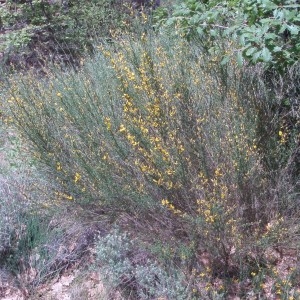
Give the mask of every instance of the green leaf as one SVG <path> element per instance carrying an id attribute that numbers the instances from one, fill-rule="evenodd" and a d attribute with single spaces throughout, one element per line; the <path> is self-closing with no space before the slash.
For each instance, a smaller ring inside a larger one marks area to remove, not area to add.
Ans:
<path id="1" fill-rule="evenodd" d="M 250 56 L 255 52 L 257 51 L 257 48 L 253 47 L 249 47 L 251 48 L 248 48 L 246 52 L 245 51 L 246 56 Z"/>
<path id="2" fill-rule="evenodd" d="M 283 24 L 280 29 L 278 33 L 281 34 L 288 28 L 286 24 Z"/>
<path id="3" fill-rule="evenodd" d="M 291 105 L 290 100 L 287 98 L 282 101 L 283 106 L 290 107 Z"/>
<path id="4" fill-rule="evenodd" d="M 184 15 L 188 16 L 189 15 L 191 11 L 188 9 L 182 9 L 181 11 L 181 15 L 186 16 Z"/>
<path id="5" fill-rule="evenodd" d="M 272 33 L 266 33 L 264 37 L 266 40 L 275 40 L 278 36 L 276 34 Z"/>
<path id="6" fill-rule="evenodd" d="M 229 62 L 230 58 L 229 56 L 224 56 L 222 60 L 221 61 L 221 65 L 225 65 Z"/>
<path id="7" fill-rule="evenodd" d="M 278 8 L 277 7 L 277 6 L 274 2 L 274 1 L 267 0 L 263 0 L 261 1 L 261 5 L 264 9 L 271 10 Z"/>
<path id="8" fill-rule="evenodd" d="M 257 51 L 259 52 L 255 52 L 252 56 L 252 60 L 253 62 L 257 62 L 259 59 L 261 55 L 261 51 Z"/>
<path id="9" fill-rule="evenodd" d="M 299 26 L 293 25 L 287 25 L 287 28 L 292 35 L 297 35 L 299 32 Z"/>
<path id="10" fill-rule="evenodd" d="M 282 47 L 278 46 L 276 46 L 273 50 L 273 52 L 280 52 L 282 49 Z"/>
<path id="11" fill-rule="evenodd" d="M 196 14 L 190 18 L 189 23 L 192 24 L 198 24 L 199 23 L 201 19 L 200 15 Z"/>
<path id="12" fill-rule="evenodd" d="M 272 55 L 269 49 L 265 47 L 264 47 L 261 52 L 261 56 L 264 62 L 268 62 L 272 60 Z"/>
<path id="13" fill-rule="evenodd" d="M 237 60 L 238 66 L 241 66 L 239 67 L 243 66 L 243 57 L 241 52 L 238 52 L 237 56 Z"/>
<path id="14" fill-rule="evenodd" d="M 216 37 L 217 35 L 217 31 L 213 29 L 211 29 L 210 32 L 210 34 L 212 37 Z"/>
<path id="15" fill-rule="evenodd" d="M 201 36 L 204 34 L 204 31 L 202 27 L 197 27 L 196 29 L 198 34 Z"/>

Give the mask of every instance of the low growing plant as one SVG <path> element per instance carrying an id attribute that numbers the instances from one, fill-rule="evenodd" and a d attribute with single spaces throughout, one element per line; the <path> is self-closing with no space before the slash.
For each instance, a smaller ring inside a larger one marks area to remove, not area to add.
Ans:
<path id="1" fill-rule="evenodd" d="M 108 285 L 122 289 L 124 294 L 128 294 L 139 299 L 150 299 L 162 297 L 173 298 L 171 299 L 180 298 L 188 299 L 190 287 L 184 283 L 186 278 L 180 272 L 174 268 L 169 268 L 168 272 L 158 265 L 156 262 L 146 258 L 140 261 L 136 261 L 138 248 L 135 241 L 125 233 L 120 233 L 118 229 L 115 229 L 106 236 L 97 238 L 95 251 L 97 262 L 97 269 Z"/>

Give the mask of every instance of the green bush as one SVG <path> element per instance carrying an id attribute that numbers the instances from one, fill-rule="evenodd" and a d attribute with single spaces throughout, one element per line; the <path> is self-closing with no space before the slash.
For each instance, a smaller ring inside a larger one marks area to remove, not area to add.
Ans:
<path id="1" fill-rule="evenodd" d="M 22 153 L 24 148 L 21 141 L 8 127 L 0 118 L 0 161 L 1 165 L 0 178 L 0 248 L 1 257 L 6 257 L 15 245 L 20 236 L 20 232 L 24 221 L 24 216 L 31 208 L 33 203 L 29 203 L 28 192 L 31 188 L 26 185 L 32 181 L 26 177 L 30 174 L 30 160 L 25 157 Z"/>
<path id="2" fill-rule="evenodd" d="M 189 299 L 189 293 L 191 289 L 185 282 L 183 274 L 178 270 L 169 268 L 168 272 L 155 262 L 150 260 L 145 253 L 139 256 L 143 259 L 137 260 L 138 257 L 136 241 L 132 240 L 126 233 L 121 233 L 115 228 L 111 233 L 103 237 L 97 237 L 95 250 L 96 258 L 98 263 L 95 267 L 109 286 L 122 288 L 124 294 L 130 295 L 132 300 L 134 296 L 138 299 L 156 299 L 160 297 L 166 297 L 172 299 Z"/>
<path id="3" fill-rule="evenodd" d="M 124 16 L 124 9 L 113 0 L 77 1 L 78 0 L 64 1 L 53 1 L 37 0 L 28 2 L 8 1 L 0 7 L 0 13 L 1 27 L 4 32 L 1 36 L 0 41 L 0 52 L 2 52 L 2 63 L 18 65 L 23 64 L 28 67 L 44 65 L 47 60 L 68 63 L 76 61 L 85 51 L 93 52 L 93 39 L 97 38 L 98 40 L 110 38 L 111 34 L 123 26 Z"/>
<path id="4" fill-rule="evenodd" d="M 12 247 L 14 246 L 14 242 L 19 230 L 20 230 L 22 222 L 22 215 L 26 210 L 26 206 L 22 203 L 23 201 L 22 197 L 16 192 L 11 190 L 12 188 L 16 190 L 19 186 L 12 182 L 12 180 L 7 178 L 0 178 L 1 187 L 0 185 L 0 236 L 1 240 L 0 249 L 0 253 L 5 253 L 11 251 Z"/>
<path id="5" fill-rule="evenodd" d="M 103 46 L 93 60 L 87 61 L 83 69 L 77 72 L 50 71 L 43 79 L 38 80 L 32 75 L 28 74 L 11 82 L 11 109 L 17 128 L 31 141 L 34 155 L 46 165 L 48 170 L 57 181 L 56 193 L 59 198 L 84 204 L 92 204 L 98 206 L 115 219 L 124 214 L 136 223 L 152 229 L 150 238 L 175 247 L 172 258 L 190 270 L 196 269 L 198 283 L 195 294 L 200 293 L 204 281 L 207 286 L 207 295 L 212 295 L 214 287 L 208 283 L 218 277 L 223 283 L 216 293 L 226 293 L 224 277 L 232 284 L 237 277 L 244 284 L 252 275 L 265 268 L 265 254 L 269 248 L 283 243 L 289 236 L 288 223 L 299 218 L 297 191 L 298 179 L 292 179 L 295 155 L 300 150 L 295 138 L 284 153 L 278 122 L 270 118 L 270 108 L 282 98 L 263 83 L 264 73 L 257 67 L 240 68 L 233 60 L 226 65 L 219 65 L 220 56 L 200 52 L 198 46 L 183 39 L 168 39 L 164 36 L 156 37 L 150 32 L 143 34 L 139 40 L 124 38 L 116 44 Z M 206 266 L 201 263 L 204 253 L 209 253 Z M 122 270 L 130 267 L 130 262 L 126 263 L 117 266 Z M 176 243 L 183 244 L 182 251 L 177 249 Z M 266 160 L 273 163 L 272 167 L 267 166 Z M 272 116 L 278 114 L 276 106 Z M 270 136 L 265 143 L 266 133 Z"/>
<path id="6" fill-rule="evenodd" d="M 126 234 L 121 234 L 116 230 L 104 237 L 98 237 L 95 250 L 96 254 L 96 258 L 101 266 L 102 276 L 108 282 L 115 287 L 122 285 L 129 286 L 135 276 L 133 271 L 134 267 L 130 259 L 130 254 L 133 247 L 133 243 Z"/>
<path id="7" fill-rule="evenodd" d="M 59 218 L 56 213 L 52 220 L 50 216 L 54 212 L 44 209 L 52 206 L 53 210 L 55 199 L 50 186 L 49 179 L 37 169 L 38 162 L 30 156 L 25 142 L 19 137 L 11 126 L 9 117 L 5 112 L 0 124 L 0 156 L 1 160 L 0 183 L 0 268 L 2 272 L 14 275 L 14 282 L 23 287 L 29 292 L 33 291 L 36 286 L 58 274 L 71 265 L 79 260 L 89 244 L 84 240 L 90 238 L 85 226 L 80 227 L 73 222 L 69 228 L 63 227 L 67 221 L 65 216 L 62 223 L 55 224 L 54 218 Z"/>
<path id="8" fill-rule="evenodd" d="M 245 1 L 242 7 L 244 16 L 246 16 L 247 25 L 244 25 L 241 29 L 238 29 L 239 24 L 236 25 L 237 34 L 241 44 L 244 57 L 255 63 L 260 61 L 270 63 L 275 68 L 281 71 L 288 66 L 292 65 L 299 60 L 299 54 L 300 46 L 298 38 L 300 29 L 300 7 L 297 1 Z"/>
<path id="9" fill-rule="evenodd" d="M 27 289 L 28 293 L 33 293 L 42 284 L 60 275 L 68 268 L 79 263 L 84 255 L 86 255 L 88 248 L 92 243 L 94 233 L 90 227 L 68 220 L 65 216 L 60 222 L 56 219 L 60 217 L 57 213 L 51 217 L 45 213 L 34 214 L 31 212 L 25 212 L 20 220 L 18 226 L 14 226 L 15 232 L 12 242 L 6 250 L 1 252 L 2 254 L 0 266 L 15 275 L 16 280 L 19 285 Z M 10 229 L 13 228 L 10 221 Z"/>
<path id="10" fill-rule="evenodd" d="M 165 19 L 165 25 L 175 27 L 177 32 L 189 39 L 196 38 L 206 51 L 222 51 L 224 57 L 222 61 L 224 63 L 228 62 L 229 57 L 228 53 L 224 53 L 222 44 L 217 44 L 221 36 L 227 40 L 229 38 L 234 44 L 230 54 L 237 54 L 239 63 L 242 64 L 242 58 L 252 63 L 264 62 L 267 66 L 283 72 L 287 67 L 292 65 L 299 60 L 300 46 L 299 42 L 300 20 L 300 11 L 298 2 L 294 0 L 285 1 L 251 0 L 236 1 L 232 0 L 219 2 L 213 1 L 186 0 L 175 7 L 171 16 Z"/>

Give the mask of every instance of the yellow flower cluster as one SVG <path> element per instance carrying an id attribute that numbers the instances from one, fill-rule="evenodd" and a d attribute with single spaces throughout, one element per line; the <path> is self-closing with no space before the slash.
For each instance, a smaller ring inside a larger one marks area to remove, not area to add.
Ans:
<path id="1" fill-rule="evenodd" d="M 182 211 L 178 209 L 176 209 L 174 205 L 166 199 L 162 199 L 161 204 L 165 207 L 170 211 L 176 215 L 176 214 L 178 215 L 182 215 Z"/>
<path id="2" fill-rule="evenodd" d="M 74 200 L 73 196 L 69 195 L 65 193 L 59 192 L 54 193 L 60 198 L 62 198 L 68 200 Z"/>
<path id="3" fill-rule="evenodd" d="M 81 175 L 80 174 L 76 172 L 74 178 L 74 182 L 76 183 L 81 179 Z"/>

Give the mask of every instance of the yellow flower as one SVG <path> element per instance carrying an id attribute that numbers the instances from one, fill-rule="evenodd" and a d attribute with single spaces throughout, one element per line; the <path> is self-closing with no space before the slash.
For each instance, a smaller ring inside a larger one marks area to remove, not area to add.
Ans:
<path id="1" fill-rule="evenodd" d="M 281 295 L 282 293 L 280 289 L 277 289 L 276 292 L 277 295 Z"/>
<path id="2" fill-rule="evenodd" d="M 58 97 L 62 97 L 62 95 L 59 91 L 57 94 Z"/>
<path id="3" fill-rule="evenodd" d="M 65 199 L 69 200 L 73 200 L 73 197 L 70 195 L 68 195 L 64 193 L 59 192 L 55 192 L 55 194 L 59 197 L 65 198 Z"/>
<path id="4" fill-rule="evenodd" d="M 169 207 L 171 210 L 175 210 L 175 208 L 173 204 L 170 204 Z"/>
<path id="5" fill-rule="evenodd" d="M 148 129 L 143 126 L 141 126 L 141 130 L 143 133 L 144 134 L 148 134 L 149 130 L 148 132 Z"/>
<path id="6" fill-rule="evenodd" d="M 76 172 L 74 178 L 74 182 L 76 183 L 81 179 L 81 175 L 80 174 Z"/>
<path id="7" fill-rule="evenodd" d="M 161 202 L 163 206 L 164 206 L 168 205 L 169 201 L 166 199 L 162 199 Z"/>
<path id="8" fill-rule="evenodd" d="M 215 170 L 215 174 L 217 177 L 222 176 L 221 169 L 219 167 Z"/>
<path id="9" fill-rule="evenodd" d="M 180 153 L 184 152 L 185 149 L 184 149 L 183 145 L 179 145 L 178 149 L 179 153 Z"/>
<path id="10" fill-rule="evenodd" d="M 154 182 L 158 185 L 162 185 L 163 183 L 163 179 L 161 178 L 157 179 L 159 180 L 153 179 L 153 183 Z"/>
<path id="11" fill-rule="evenodd" d="M 59 161 L 56 166 L 57 171 L 61 171 L 62 169 L 62 167 Z"/>
<path id="12" fill-rule="evenodd" d="M 104 119 L 104 123 L 106 126 L 108 131 L 109 130 L 111 129 L 111 121 L 109 117 L 105 117 Z"/>
<path id="13" fill-rule="evenodd" d="M 176 172 L 175 171 L 169 168 L 169 169 L 166 170 L 166 174 L 168 175 L 172 175 Z"/>
<path id="14" fill-rule="evenodd" d="M 62 196 L 68 200 L 73 200 L 73 197 L 69 195 L 65 194 Z"/>
<path id="15" fill-rule="evenodd" d="M 278 133 L 279 136 L 282 136 L 283 134 L 284 133 L 280 130 Z"/>
<path id="16" fill-rule="evenodd" d="M 121 124 L 119 129 L 119 133 L 120 131 L 121 133 L 126 131 L 126 127 L 122 124 Z"/>

